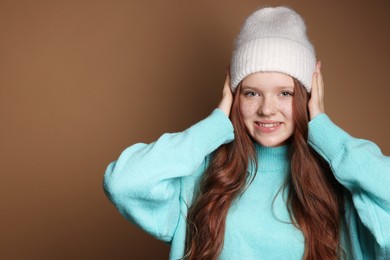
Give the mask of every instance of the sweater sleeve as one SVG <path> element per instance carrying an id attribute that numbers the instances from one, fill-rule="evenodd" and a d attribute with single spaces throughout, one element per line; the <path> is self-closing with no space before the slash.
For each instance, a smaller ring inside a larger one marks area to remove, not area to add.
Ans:
<path id="1" fill-rule="evenodd" d="M 206 156 L 223 144 L 232 141 L 234 137 L 233 127 L 227 116 L 219 109 L 215 109 L 208 117 L 182 132 L 176 133 L 164 134 L 156 141 L 150 144 L 139 143 L 131 146 L 122 152 L 117 161 L 111 163 L 107 168 L 104 176 L 103 185 L 106 194 L 119 211 L 125 218 L 143 229 L 150 234 L 161 240 L 168 242 L 171 240 L 180 215 L 180 204 L 181 178 L 192 175 L 196 172 L 205 169 L 200 165 L 204 164 Z"/>
<path id="2" fill-rule="evenodd" d="M 366 140 L 354 138 L 334 124 L 326 114 L 320 114 L 309 123 L 309 144 L 329 163 L 336 178 L 340 183 L 350 191 L 352 198 L 353 205 L 356 210 L 359 219 L 358 223 L 364 227 L 357 228 L 361 230 L 367 230 L 375 241 L 371 241 L 366 237 L 362 237 L 358 238 L 361 243 L 375 243 L 370 259 L 375 256 L 375 259 L 390 259 L 390 157 L 384 156 L 378 146 L 372 142 Z M 371 246 L 361 245 L 362 248 L 368 248 Z"/>

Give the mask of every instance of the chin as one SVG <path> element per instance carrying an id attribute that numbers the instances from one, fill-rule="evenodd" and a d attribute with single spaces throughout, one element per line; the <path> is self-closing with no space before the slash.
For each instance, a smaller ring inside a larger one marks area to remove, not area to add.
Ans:
<path id="1" fill-rule="evenodd" d="M 253 138 L 254 141 L 260 145 L 266 147 L 276 147 L 285 145 L 290 142 L 290 138 L 278 140 L 267 138 Z"/>

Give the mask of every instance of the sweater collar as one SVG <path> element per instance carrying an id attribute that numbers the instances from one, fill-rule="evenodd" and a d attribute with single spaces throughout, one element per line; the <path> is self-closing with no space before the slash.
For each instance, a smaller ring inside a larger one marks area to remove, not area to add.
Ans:
<path id="1" fill-rule="evenodd" d="M 271 171 L 275 171 L 285 169 L 289 164 L 290 159 L 289 156 L 289 146 L 285 145 L 276 147 L 266 147 L 259 144 L 255 142 L 255 149 L 257 154 L 258 162 L 258 172 Z"/>

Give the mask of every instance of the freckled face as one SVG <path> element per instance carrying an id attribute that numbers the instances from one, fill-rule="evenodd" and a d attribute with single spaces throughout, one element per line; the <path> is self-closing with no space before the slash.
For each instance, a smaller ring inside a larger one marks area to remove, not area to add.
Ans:
<path id="1" fill-rule="evenodd" d="M 247 76 L 242 83 L 240 97 L 240 107 L 246 129 L 252 138 L 258 143 L 264 146 L 271 147 L 279 146 L 285 144 L 294 131 L 294 125 L 292 108 L 292 104 L 294 92 L 294 83 L 293 78 L 283 73 L 271 72 L 260 72 Z"/>

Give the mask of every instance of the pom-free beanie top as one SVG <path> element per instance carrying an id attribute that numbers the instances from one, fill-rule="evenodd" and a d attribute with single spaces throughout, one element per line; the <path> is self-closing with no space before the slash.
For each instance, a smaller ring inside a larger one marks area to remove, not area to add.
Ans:
<path id="1" fill-rule="evenodd" d="M 253 73 L 260 72 L 281 72 L 289 75 L 300 81 L 308 92 L 310 92 L 312 76 L 315 70 L 316 59 L 314 49 L 307 36 L 305 24 L 301 16 L 291 9 L 286 7 L 267 7 L 258 10 L 253 13 L 247 18 L 236 39 L 231 62 L 231 87 L 234 92 L 238 85 L 244 78 Z"/>

